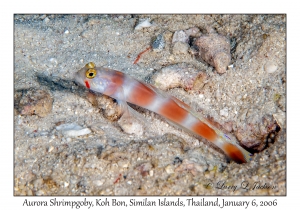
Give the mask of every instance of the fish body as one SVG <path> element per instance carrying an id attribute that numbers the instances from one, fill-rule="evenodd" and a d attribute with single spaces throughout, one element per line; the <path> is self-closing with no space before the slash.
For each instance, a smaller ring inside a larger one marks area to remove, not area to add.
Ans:
<path id="1" fill-rule="evenodd" d="M 192 133 L 202 137 L 211 142 L 223 150 L 225 154 L 237 163 L 245 163 L 251 160 L 251 154 L 238 145 L 234 143 L 223 133 L 206 120 L 206 119 L 191 109 L 188 105 L 176 98 L 166 95 L 151 85 L 143 83 L 119 71 L 105 68 L 96 68 L 94 63 L 90 62 L 75 74 L 75 81 L 93 91 L 107 95 L 115 99 L 124 106 L 127 106 L 127 102 L 140 106 L 161 115 L 169 121 Z"/>

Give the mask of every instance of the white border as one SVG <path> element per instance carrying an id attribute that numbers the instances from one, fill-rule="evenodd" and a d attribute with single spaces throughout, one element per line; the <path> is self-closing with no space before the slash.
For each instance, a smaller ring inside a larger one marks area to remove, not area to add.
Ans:
<path id="1" fill-rule="evenodd" d="M 154 0 L 146 1 L 111 1 L 92 1 L 88 0 L 82 1 L 75 0 L 71 1 L 53 0 L 49 1 L 17 0 L 1 4 L 1 39 L 1 59 L 2 63 L 1 68 L 1 96 L 5 96 L 1 101 L 1 130 L 2 134 L 0 155 L 1 165 L 0 203 L 1 209 L 9 209 L 22 208 L 25 197 L 14 197 L 13 194 L 13 90 L 13 13 L 60 13 L 64 14 L 69 13 L 134 13 L 138 14 L 143 13 L 238 13 L 287 13 L 287 40 L 288 44 L 287 49 L 287 82 L 288 86 L 287 101 L 287 117 L 288 121 L 287 128 L 288 147 L 287 158 L 288 160 L 287 197 L 226 197 L 227 200 L 250 200 L 257 199 L 270 200 L 274 198 L 278 198 L 278 204 L 277 209 L 290 206 L 298 206 L 299 183 L 296 177 L 299 177 L 299 161 L 297 155 L 299 148 L 299 141 L 296 131 L 299 130 L 299 123 L 297 122 L 299 102 L 299 73 L 299 69 L 297 61 L 299 60 L 299 14 L 297 10 L 298 6 L 288 2 L 265 0 L 237 1 L 216 0 L 214 1 L 161 1 Z M 83 197 L 65 197 L 68 199 L 81 200 Z M 42 197 L 30 197 L 29 200 L 42 200 Z M 122 200 L 130 199 L 130 197 L 121 197 Z M 213 200 L 216 197 L 206 197 Z M 89 199 L 96 199 L 96 197 L 89 197 Z M 163 207 L 170 209 L 175 207 Z M 55 208 L 57 209 L 67 209 L 66 208 Z M 50 196 L 44 199 L 50 199 Z"/>

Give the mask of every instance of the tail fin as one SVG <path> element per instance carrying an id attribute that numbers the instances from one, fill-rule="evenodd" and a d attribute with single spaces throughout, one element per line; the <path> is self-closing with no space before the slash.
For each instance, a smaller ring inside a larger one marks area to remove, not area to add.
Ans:
<path id="1" fill-rule="evenodd" d="M 223 147 L 221 148 L 226 154 L 229 157 L 233 160 L 238 163 L 244 163 L 248 162 L 252 160 L 252 154 L 247 151 L 241 147 L 237 145 L 228 142 L 224 142 L 223 145 Z"/>

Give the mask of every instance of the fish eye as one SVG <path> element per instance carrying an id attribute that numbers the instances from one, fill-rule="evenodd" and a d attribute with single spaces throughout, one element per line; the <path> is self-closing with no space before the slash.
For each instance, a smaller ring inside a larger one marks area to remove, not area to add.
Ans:
<path id="1" fill-rule="evenodd" d="M 86 72 L 86 77 L 90 79 L 93 79 L 96 75 L 97 74 L 95 69 L 88 69 Z"/>

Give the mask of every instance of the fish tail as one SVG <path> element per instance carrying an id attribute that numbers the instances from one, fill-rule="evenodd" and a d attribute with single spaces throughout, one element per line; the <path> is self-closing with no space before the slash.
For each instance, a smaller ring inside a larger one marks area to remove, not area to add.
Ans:
<path id="1" fill-rule="evenodd" d="M 220 136 L 212 143 L 215 143 L 218 147 L 222 149 L 227 156 L 233 160 L 238 163 L 246 163 L 252 160 L 252 157 L 253 155 L 244 149 L 240 146 L 229 142 L 226 138 L 228 138 L 228 137 L 224 135 L 225 136 Z"/>

